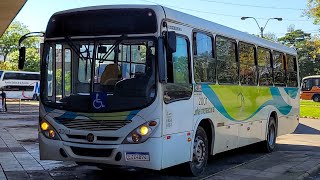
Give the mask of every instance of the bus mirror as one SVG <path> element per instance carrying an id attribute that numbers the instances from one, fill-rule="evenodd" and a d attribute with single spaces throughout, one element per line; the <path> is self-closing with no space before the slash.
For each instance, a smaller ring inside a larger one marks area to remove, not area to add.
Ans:
<path id="1" fill-rule="evenodd" d="M 173 31 L 167 31 L 166 34 L 166 38 L 165 36 L 167 43 L 166 41 L 167 49 L 168 53 L 172 53 L 176 52 L 176 33 Z"/>
<path id="2" fill-rule="evenodd" d="M 25 61 L 26 48 L 25 47 L 21 47 L 20 46 L 19 53 L 18 67 L 21 71 L 23 69 Z"/>

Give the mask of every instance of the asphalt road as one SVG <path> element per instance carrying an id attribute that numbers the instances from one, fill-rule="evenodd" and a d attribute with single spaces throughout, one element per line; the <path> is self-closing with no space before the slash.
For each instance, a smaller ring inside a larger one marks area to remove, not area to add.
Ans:
<path id="1" fill-rule="evenodd" d="M 212 157 L 210 157 L 205 173 L 201 177 L 193 178 L 185 177 L 183 172 L 177 167 L 167 169 L 160 171 L 154 171 L 136 168 L 121 167 L 115 168 L 108 168 L 104 170 L 91 166 L 79 166 L 75 164 L 60 162 L 55 162 L 56 166 L 53 166 L 49 171 L 50 175 L 55 179 L 76 179 L 95 180 L 111 178 L 114 179 L 171 179 L 195 179 L 204 178 L 210 175 L 236 166 L 267 154 L 258 151 L 257 145 L 252 145 L 246 147 L 219 154 Z M 320 151 L 319 146 L 312 146 L 316 143 L 320 143 L 319 139 L 316 135 L 320 135 L 320 120 L 302 119 L 300 124 L 294 133 L 279 137 L 277 141 L 279 143 L 277 147 L 276 151 Z M 13 136 L 25 147 L 29 147 L 37 150 L 38 145 L 37 140 L 37 126 L 38 118 L 32 119 L 22 119 L 0 120 L 0 126 L 4 127 Z M 36 103 L 27 103 L 26 108 L 30 113 L 37 113 L 33 110 L 37 108 Z M 12 109 L 17 109 L 17 105 L 14 105 Z"/>

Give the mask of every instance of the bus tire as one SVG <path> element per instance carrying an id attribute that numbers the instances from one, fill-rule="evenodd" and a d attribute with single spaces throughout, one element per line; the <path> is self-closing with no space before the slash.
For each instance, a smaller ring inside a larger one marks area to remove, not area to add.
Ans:
<path id="1" fill-rule="evenodd" d="M 277 130 L 276 121 L 275 123 L 275 119 L 272 115 L 269 119 L 269 122 L 267 132 L 267 136 L 266 140 L 262 142 L 261 147 L 264 153 L 265 152 L 269 153 L 271 152 L 275 149 L 276 145 Z"/>
<path id="2" fill-rule="evenodd" d="M 187 175 L 192 176 L 198 176 L 203 173 L 207 164 L 209 152 L 208 151 L 208 141 L 206 133 L 204 129 L 200 126 L 197 129 L 196 134 L 194 139 L 193 150 L 193 154 L 192 161 L 186 163 L 182 165 L 182 166 L 185 171 L 183 172 L 187 172 Z"/>
<path id="3" fill-rule="evenodd" d="M 320 95 L 317 94 L 313 96 L 312 99 L 314 102 L 319 102 L 320 100 Z"/>

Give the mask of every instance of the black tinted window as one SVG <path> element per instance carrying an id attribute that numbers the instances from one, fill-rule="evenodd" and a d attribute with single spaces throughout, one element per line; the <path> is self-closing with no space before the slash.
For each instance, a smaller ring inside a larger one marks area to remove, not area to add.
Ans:
<path id="1" fill-rule="evenodd" d="M 255 55 L 254 51 L 255 47 L 252 45 L 251 45 L 244 43 L 239 43 L 239 49 L 240 71 L 240 80 L 241 84 L 248 85 L 256 85 L 257 83 L 257 75 L 255 61 Z"/>
<path id="2" fill-rule="evenodd" d="M 296 58 L 294 56 L 288 55 L 287 56 L 287 86 L 290 87 L 296 87 L 298 86 L 297 69 Z"/>
<path id="3" fill-rule="evenodd" d="M 272 68 L 271 63 L 271 57 L 270 50 L 258 47 L 257 53 L 258 59 L 259 78 L 259 85 L 262 86 L 272 86 L 273 84 Z"/>
<path id="4" fill-rule="evenodd" d="M 238 70 L 236 60 L 236 41 L 234 40 L 228 39 L 223 37 L 217 36 L 216 41 L 217 61 L 217 73 L 218 81 L 219 83 L 238 84 Z"/>
<path id="5" fill-rule="evenodd" d="M 195 44 L 194 50 L 195 48 L 194 57 L 194 74 L 195 82 L 215 82 L 215 60 L 213 56 L 212 38 L 209 36 L 205 34 L 201 33 L 196 33 L 194 34 L 195 42 L 194 40 Z"/>
<path id="6" fill-rule="evenodd" d="M 40 74 L 34 74 L 20 73 L 16 73 L 6 72 L 4 75 L 3 80 L 40 80 Z"/>
<path id="7" fill-rule="evenodd" d="M 284 55 L 285 54 L 278 52 L 273 52 L 273 59 L 274 77 L 274 82 L 275 86 L 284 86 L 286 85 L 285 68 L 284 64 L 285 66 L 284 60 L 285 62 Z"/>

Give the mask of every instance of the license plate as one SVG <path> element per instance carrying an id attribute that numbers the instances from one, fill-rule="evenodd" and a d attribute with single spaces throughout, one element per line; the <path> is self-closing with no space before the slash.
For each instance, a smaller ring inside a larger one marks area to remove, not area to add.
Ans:
<path id="1" fill-rule="evenodd" d="M 126 161 L 148 161 L 150 160 L 149 153 L 141 152 L 126 152 Z"/>

